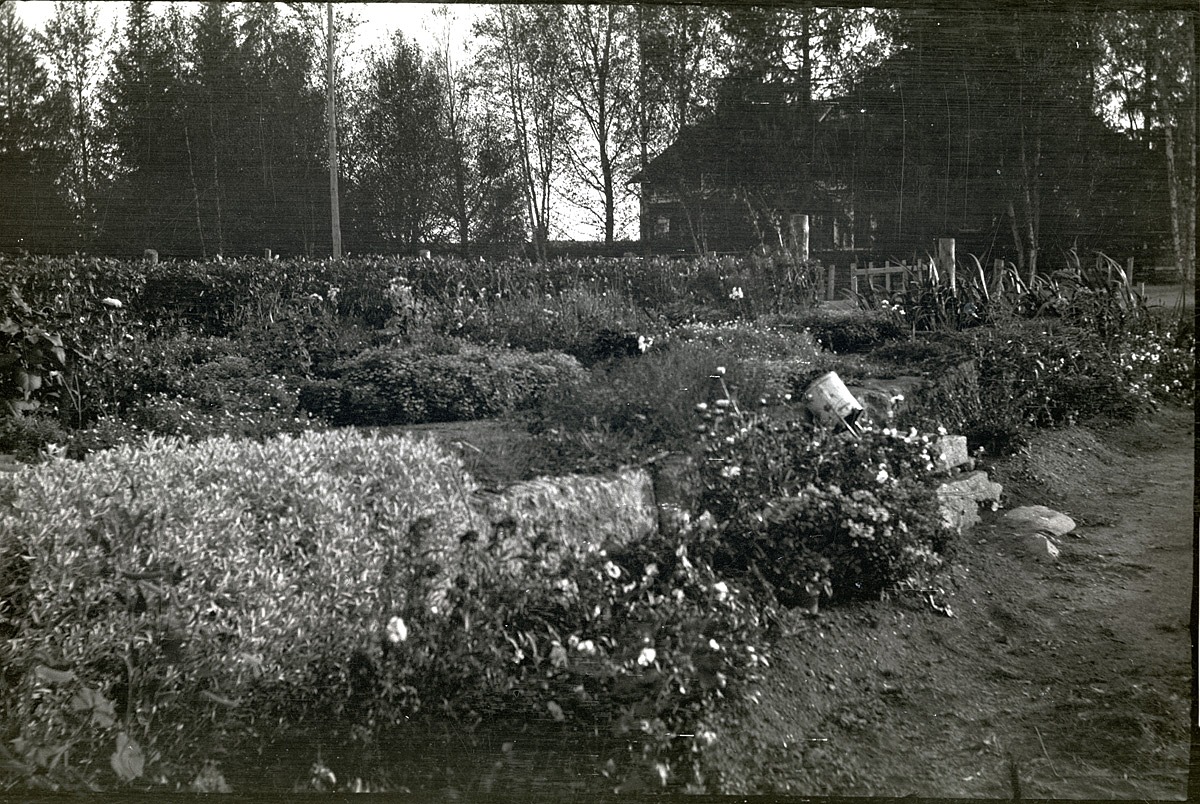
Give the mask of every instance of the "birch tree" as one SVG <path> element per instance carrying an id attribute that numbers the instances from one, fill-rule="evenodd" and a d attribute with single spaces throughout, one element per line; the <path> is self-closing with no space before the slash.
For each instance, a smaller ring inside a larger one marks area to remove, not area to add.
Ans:
<path id="1" fill-rule="evenodd" d="M 563 173 L 563 157 L 570 135 L 570 110 L 566 91 L 567 62 L 562 43 L 556 34 L 562 31 L 565 7 L 554 5 L 497 5 L 476 27 L 477 34 L 484 38 L 481 65 L 486 71 L 494 94 L 504 105 L 509 116 L 518 154 L 533 248 L 538 259 L 545 259 L 551 230 L 552 192 L 556 181 Z"/>

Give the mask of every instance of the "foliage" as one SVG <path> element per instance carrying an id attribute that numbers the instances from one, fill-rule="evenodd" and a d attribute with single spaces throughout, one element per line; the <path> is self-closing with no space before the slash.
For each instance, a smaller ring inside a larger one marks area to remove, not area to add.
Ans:
<path id="1" fill-rule="evenodd" d="M 907 331 L 886 315 L 867 310 L 845 310 L 817 308 L 799 315 L 780 315 L 765 320 L 775 324 L 808 331 L 816 342 L 825 349 L 838 353 L 865 352 L 878 345 L 905 337 Z"/>
<path id="2" fill-rule="evenodd" d="M 535 353 L 459 344 L 453 353 L 438 354 L 412 348 L 378 347 L 367 350 L 341 365 L 336 380 L 322 386 L 318 409 L 335 423 L 374 424 L 404 424 L 484 418 L 531 405 L 558 389 L 582 378 L 582 369 L 572 357 L 556 352 Z"/>
<path id="3" fill-rule="evenodd" d="M 947 276 L 943 276 L 932 260 L 905 276 L 900 288 L 889 295 L 870 283 L 857 294 L 856 301 L 861 308 L 879 311 L 899 326 L 912 331 L 929 332 L 947 330 L 953 331 L 980 325 L 989 319 L 991 296 L 987 278 L 978 259 L 970 254 L 974 270 L 957 270 L 953 286 Z"/>
<path id="4" fill-rule="evenodd" d="M 543 401 L 535 412 L 531 428 L 537 435 L 545 471 L 568 470 L 573 462 L 589 469 L 606 469 L 664 450 L 691 451 L 696 446 L 694 405 L 710 402 L 721 390 L 713 366 L 722 365 L 730 382 L 739 388 L 747 404 L 758 405 L 760 399 L 777 396 L 783 389 L 774 385 L 773 375 L 765 366 L 744 360 L 737 348 L 676 340 L 633 359 L 594 368 L 584 381 L 560 389 L 556 395 Z"/>
<path id="5" fill-rule="evenodd" d="M 432 62 L 423 55 L 418 45 L 397 31 L 382 51 L 367 55 L 364 82 L 355 113 L 356 124 L 352 130 L 354 150 L 369 157 L 360 163 L 350 200 L 362 249 L 373 252 L 412 252 L 428 241 L 435 232 L 436 196 L 446 178 L 444 167 L 447 146 L 439 126 L 444 112 L 442 79 Z M 425 125 L 410 125 L 413 120 L 423 120 Z"/>
<path id="6" fill-rule="evenodd" d="M 33 415 L 22 416 L 0 416 L 0 453 L 10 453 L 19 461 L 30 463 L 38 459 L 48 447 L 65 445 L 68 440 L 68 434 L 54 419 Z"/>
<path id="7" fill-rule="evenodd" d="M 1119 362 L 1116 354 L 1097 344 L 1091 333 L 1067 327 L 1047 328 L 1032 324 L 1000 330 L 981 330 L 973 334 L 972 346 L 979 369 L 984 410 L 997 419 L 1015 418 L 1029 426 L 1063 426 L 1098 414 L 1130 418 L 1152 405 L 1151 392 L 1135 379 Z"/>
<path id="8" fill-rule="evenodd" d="M 716 566 L 761 578 L 784 603 L 814 605 L 819 595 L 848 599 L 876 596 L 900 583 L 932 573 L 941 566 L 950 545 L 950 534 L 941 516 L 934 488 L 935 464 L 928 437 L 888 430 L 865 429 L 857 436 L 811 428 L 799 420 L 784 421 L 768 415 L 742 413 L 735 405 L 716 405 L 702 409 L 704 446 L 702 507 L 713 514 L 721 528 L 711 548 Z"/>
<path id="9" fill-rule="evenodd" d="M 218 437 L 193 446 L 151 437 L 141 449 L 124 447 L 90 456 L 85 462 L 54 460 L 14 475 L 15 505 L 0 512 L 3 539 L 5 659 L 12 681 L 4 696 L 5 721 L 14 726 L 21 773 L 45 785 L 112 785 L 141 778 L 189 779 L 189 766 L 219 748 L 210 741 L 274 710 L 303 721 L 316 707 L 344 711 L 351 684 L 346 663 L 356 651 L 371 646 L 393 603 L 403 600 L 407 587 L 387 581 L 387 559 L 419 520 L 427 531 L 426 546 L 447 573 L 456 538 L 475 521 L 466 501 L 473 488 L 458 462 L 430 442 L 339 432 L 257 443 Z M 120 763 L 122 738 L 145 763 Z"/>
<path id="10" fill-rule="evenodd" d="M 707 711 L 768 661 L 765 613 L 691 552 L 700 532 L 692 530 L 605 550 L 597 544 L 516 541 L 503 521 L 487 526 L 470 506 L 474 488 L 458 462 L 429 442 L 340 431 L 258 443 L 219 438 L 192 445 L 150 437 L 141 449 L 122 447 L 76 462 L 57 459 L 14 476 L 15 505 L 0 511 L 6 663 L 14 680 L 3 697 L 7 723 L 19 724 L 7 778 L 38 786 L 101 789 L 183 782 L 202 773 L 223 747 L 254 750 L 258 723 L 287 722 L 292 729 L 319 724 L 326 736 L 349 741 L 404 736 L 431 739 L 435 727 L 463 740 L 484 732 L 511 737 L 532 718 L 570 739 L 608 733 L 597 768 L 611 786 L 651 777 L 659 788 L 694 782 L 694 761 L 719 736 L 704 726 Z M 425 764 L 438 763 L 437 753 L 418 752 Z"/>
<path id="11" fill-rule="evenodd" d="M 0 401 L 5 415 L 19 416 L 28 411 L 36 411 L 45 401 L 56 402 L 62 395 L 65 383 L 64 370 L 67 366 L 67 347 L 61 335 L 46 328 L 48 315 L 29 307 L 15 288 L 10 288 L 9 297 L 0 309 L 4 316 L 0 324 Z"/>

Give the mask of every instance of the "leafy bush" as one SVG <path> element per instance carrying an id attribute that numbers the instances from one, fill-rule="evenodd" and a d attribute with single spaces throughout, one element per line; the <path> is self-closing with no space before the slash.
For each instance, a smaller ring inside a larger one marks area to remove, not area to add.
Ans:
<path id="1" fill-rule="evenodd" d="M 1123 367 L 1118 357 L 1089 332 L 1068 327 L 1044 328 L 1031 324 L 1001 329 L 984 329 L 973 333 L 972 344 L 979 369 L 983 404 L 989 415 L 1002 419 L 1016 419 L 1031 426 L 1061 426 L 1099 415 L 1130 418 L 1151 406 L 1153 400 L 1148 388 L 1135 377 L 1136 370 L 1131 363 Z"/>
<path id="2" fill-rule="evenodd" d="M 447 701 L 435 710 L 440 722 L 450 718 L 466 736 L 485 733 L 498 742 L 536 720 L 561 740 L 596 750 L 600 784 L 625 790 L 697 787 L 698 754 L 720 736 L 705 726 L 705 717 L 720 698 L 732 694 L 770 660 L 765 635 L 769 613 L 752 604 L 736 585 L 721 580 L 706 563 L 689 558 L 695 531 L 666 538 L 657 535 L 615 550 L 594 549 L 581 556 L 562 555 L 553 542 L 515 547 L 501 538 L 502 528 L 488 538 L 466 535 L 467 557 L 443 609 L 409 607 L 395 625 L 400 636 L 383 654 L 379 680 L 370 700 L 384 702 L 389 690 L 404 690 L 409 713 L 427 711 L 427 699 Z"/>
<path id="3" fill-rule="evenodd" d="M 822 308 L 815 308 L 803 314 L 774 316 L 765 320 L 779 326 L 807 330 L 820 346 L 836 353 L 847 353 L 864 352 L 881 344 L 907 337 L 907 331 L 886 315 L 870 310 L 845 310 Z"/>
<path id="4" fill-rule="evenodd" d="M 584 372 L 575 359 L 555 351 L 535 354 L 460 344 L 459 351 L 449 354 L 431 354 L 421 349 L 382 347 L 367 350 L 341 366 L 336 388 L 330 383 L 310 386 L 305 400 L 323 413 L 327 413 L 336 424 L 389 425 L 485 418 L 533 404 L 563 385 L 579 381 Z"/>
<path id="5" fill-rule="evenodd" d="M 225 338 L 195 337 L 185 332 L 152 340 L 133 335 L 91 366 L 84 375 L 89 391 L 85 399 L 93 431 L 101 420 L 118 418 L 133 430 L 197 438 L 225 435 L 259 438 L 285 432 L 298 432 L 314 424 L 299 407 L 299 382 L 267 371 L 257 360 L 244 355 L 237 342 Z"/>
<path id="6" fill-rule="evenodd" d="M 219 438 L 192 445 L 151 437 L 142 449 L 118 448 L 78 462 L 57 459 L 13 475 L 15 504 L 0 511 L 2 537 L 4 660 L 11 682 L 4 695 L 5 719 L 15 730 L 16 764 L 29 783 L 105 786 L 145 778 L 189 779 L 224 728 L 245 728 L 244 715 L 298 719 L 344 711 L 353 697 L 352 656 L 377 645 L 389 616 L 413 587 L 390 576 L 409 533 L 422 533 L 426 587 L 446 593 L 460 535 L 476 522 L 467 500 L 474 489 L 458 461 L 427 440 L 369 437 L 346 431 L 258 443 Z"/>
<path id="7" fill-rule="evenodd" d="M 34 462 L 49 445 L 65 445 L 70 437 L 55 420 L 37 416 L 0 416 L 0 453 L 11 453 L 20 461 L 28 463 Z"/>
<path id="8" fill-rule="evenodd" d="M 811 605 L 820 594 L 846 599 L 874 596 L 909 579 L 937 571 L 949 549 L 951 534 L 943 521 L 934 489 L 935 464 L 927 436 L 866 428 L 859 436 L 813 429 L 798 421 L 782 423 L 766 415 L 747 415 L 728 405 L 709 408 L 701 414 L 705 418 L 702 507 L 712 513 L 720 524 L 720 539 L 711 546 L 715 565 L 764 579 L 783 603 Z"/>

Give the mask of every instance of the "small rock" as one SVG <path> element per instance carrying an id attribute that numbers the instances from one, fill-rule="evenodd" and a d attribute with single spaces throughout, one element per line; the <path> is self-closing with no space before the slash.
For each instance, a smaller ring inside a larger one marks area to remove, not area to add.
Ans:
<path id="1" fill-rule="evenodd" d="M 998 502 L 1003 489 L 1000 484 L 990 481 L 985 471 L 975 471 L 940 485 L 936 491 L 942 514 L 947 524 L 960 533 L 973 527 L 981 521 L 977 510 L 981 502 Z"/>
<path id="2" fill-rule="evenodd" d="M 1068 516 L 1045 506 L 1034 505 L 1016 508 L 1005 513 L 1004 518 L 1026 530 L 1045 533 L 1051 536 L 1062 536 L 1074 530 L 1077 524 Z"/>
<path id="3" fill-rule="evenodd" d="M 1060 549 L 1045 533 L 1036 532 L 1025 534 L 1022 538 L 1021 544 L 1026 553 L 1037 559 L 1045 559 L 1057 560 L 1061 553 Z"/>

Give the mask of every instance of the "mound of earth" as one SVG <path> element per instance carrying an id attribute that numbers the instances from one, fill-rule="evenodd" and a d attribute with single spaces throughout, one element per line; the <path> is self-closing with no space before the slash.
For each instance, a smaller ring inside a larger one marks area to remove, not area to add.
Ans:
<path id="1" fill-rule="evenodd" d="M 914 594 L 872 604 L 828 608 L 816 619 L 796 614 L 776 648 L 778 660 L 752 698 L 732 706 L 723 714 L 722 739 L 708 756 L 709 788 L 726 793 L 862 796 L 983 797 L 1072 798 L 1183 799 L 1187 796 L 1192 668 L 1189 620 L 1193 587 L 1193 411 L 1173 408 L 1135 425 L 1078 427 L 1041 433 L 1026 452 L 989 469 L 1005 486 L 1004 506 L 1046 504 L 1074 518 L 1077 530 L 1058 538 L 1060 558 L 1035 560 L 1019 552 L 1001 514 L 985 512 L 983 523 L 963 537 L 944 592 L 955 616 L 947 617 Z"/>

